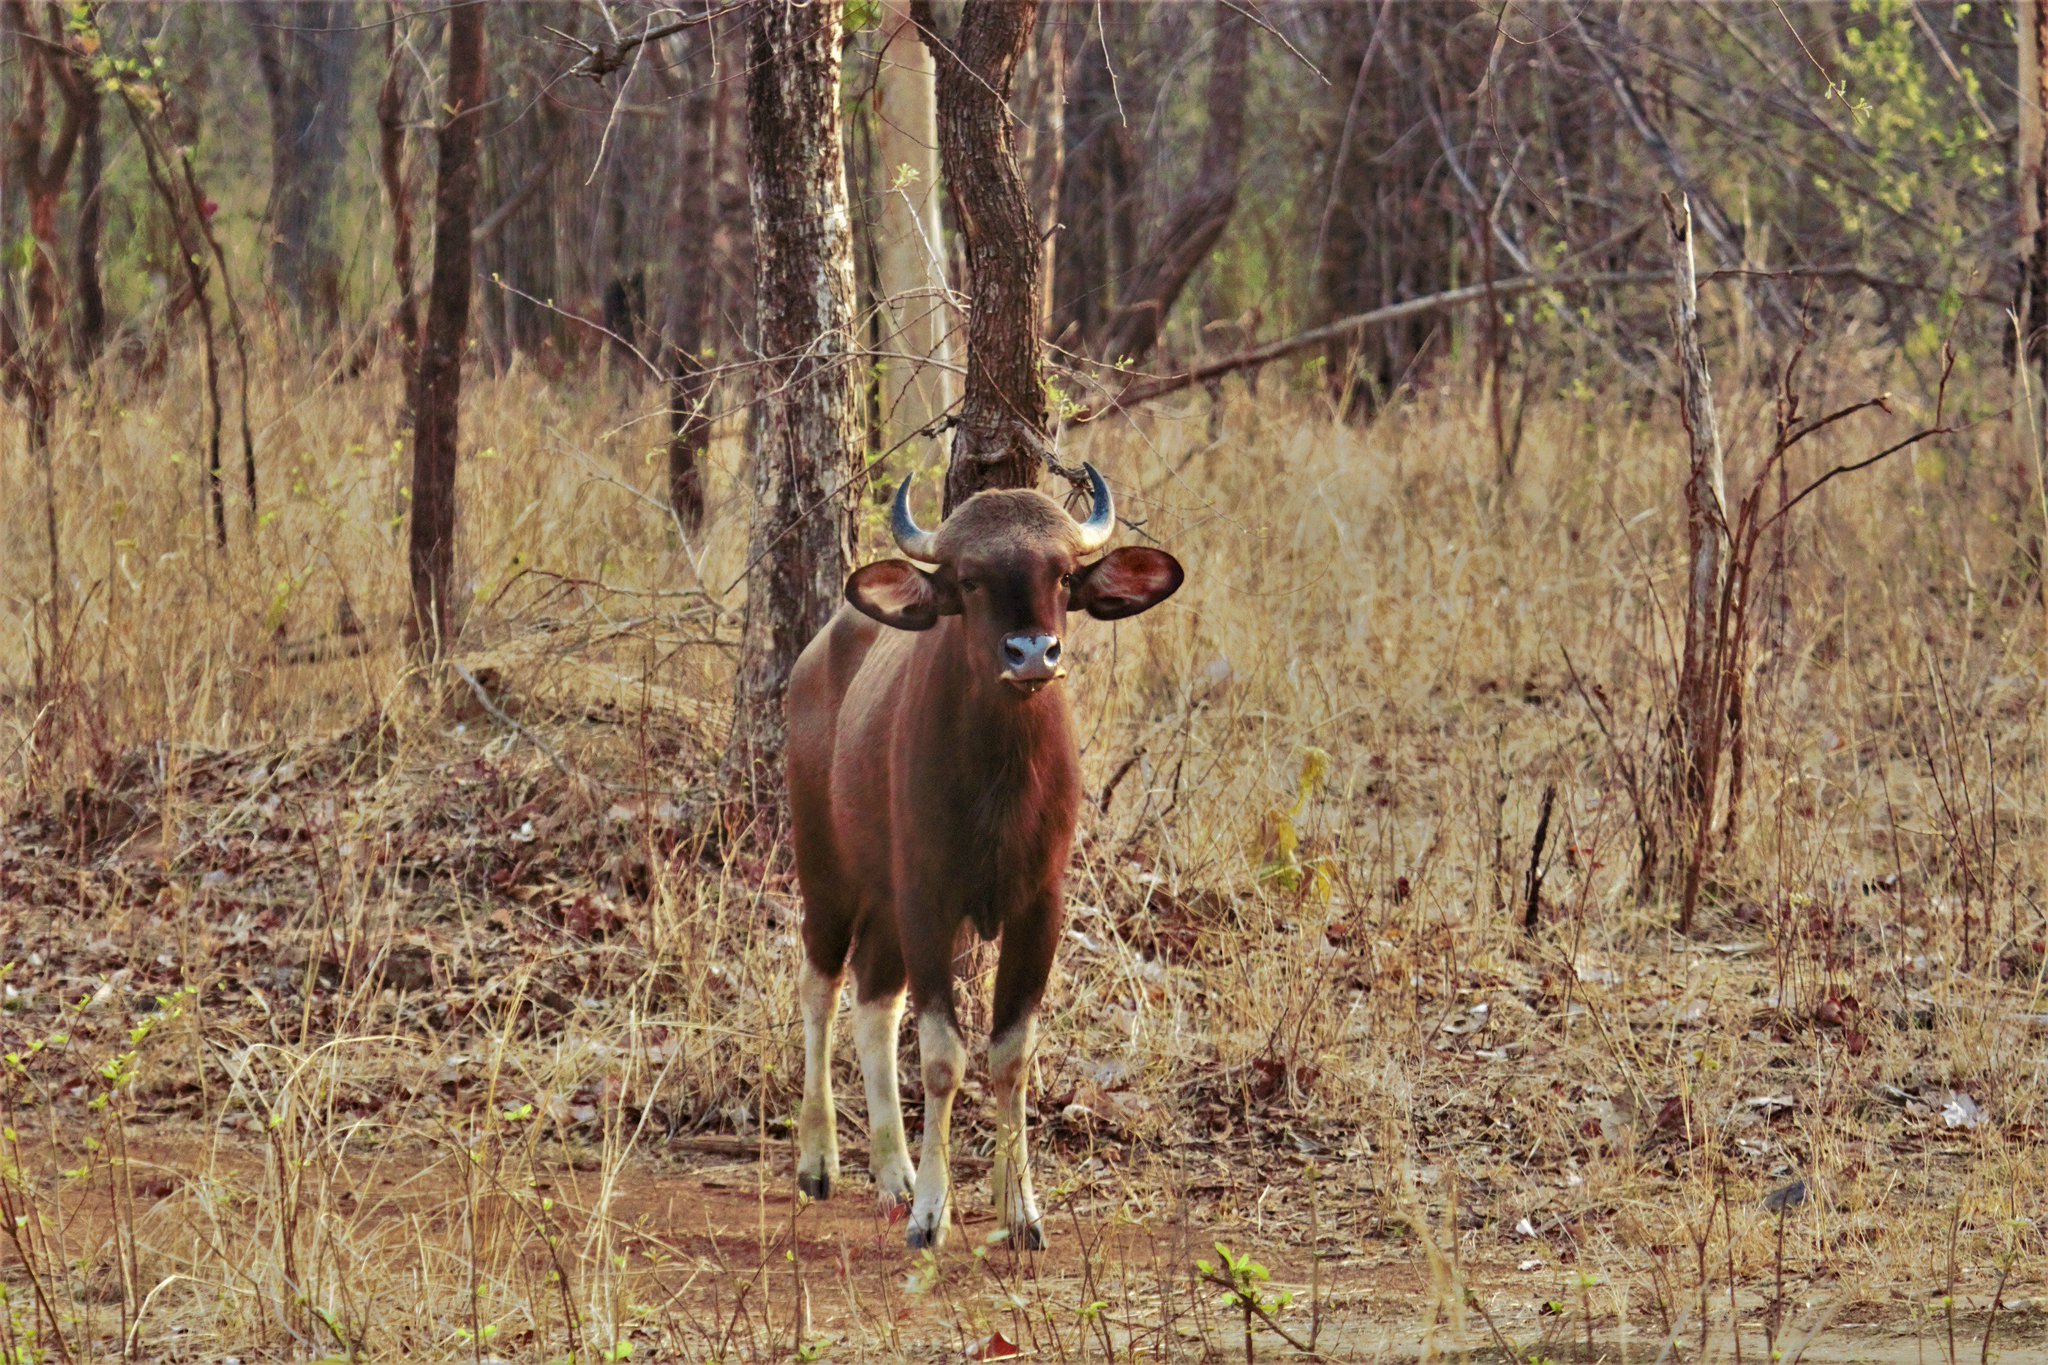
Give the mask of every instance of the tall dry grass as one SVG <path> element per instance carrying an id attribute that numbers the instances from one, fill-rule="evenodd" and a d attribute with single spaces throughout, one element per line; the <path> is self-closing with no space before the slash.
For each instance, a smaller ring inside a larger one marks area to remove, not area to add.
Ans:
<path id="1" fill-rule="evenodd" d="M 715 446 L 711 528 L 686 544 L 660 506 L 662 425 L 652 391 L 477 372 L 464 400 L 462 663 L 489 705 L 414 687 L 398 644 L 407 450 L 389 374 L 344 384 L 277 357 L 256 389 L 264 506 L 215 552 L 205 522 L 193 356 L 152 386 L 118 375 L 65 410 L 56 457 L 63 591 L 49 608 L 37 473 L 10 437 L 0 580 L 14 627 L 0 649 L 5 997 L 6 1358 L 597 1354 L 749 1359 L 918 1355 L 1007 1337 L 1062 1359 L 1288 1349 L 1193 1268 L 1215 1236 L 1259 1255 L 1298 1296 L 1278 1321 L 1340 1355 L 1501 1347 L 1553 1356 L 1630 1341 L 1725 1353 L 1735 1321 L 1782 1344 L 1827 1321 L 1921 1322 L 1937 1342 L 2025 1329 L 1985 1311 L 2042 1290 L 2044 953 L 2039 482 L 1998 423 L 1833 485 L 1795 519 L 1756 669 L 1740 841 L 1716 863 L 1702 937 L 1676 939 L 1669 904 L 1638 889 L 1628 769 L 1654 771 L 1669 703 L 1683 434 L 1642 394 L 1563 396 L 1532 407 L 1516 479 L 1503 488 L 1482 397 L 1456 384 L 1349 426 L 1304 394 L 1187 401 L 1076 434 L 1067 450 L 1106 469 L 1126 516 L 1190 566 L 1182 596 L 1135 623 L 1083 626 L 1071 657 L 1090 796 L 1034 1104 L 1058 1254 L 1030 1275 L 967 1236 L 930 1264 L 788 1206 L 787 1122 L 795 1104 L 794 887 L 771 829 L 725 832 L 697 814 L 722 741 L 746 531 L 736 431 Z M 1539 793 L 1557 786 L 1538 935 L 1518 929 Z M 1815 472 L 1912 422 L 1903 412 L 1837 427 L 1799 456 Z M 1767 433 L 1769 394 L 1727 384 L 1733 476 Z M 1870 357 L 1838 356 L 1807 406 L 1822 411 L 1886 381 Z M 773 1191 L 751 1239 L 711 1228 L 717 1191 Z M 986 1116 L 971 1090 L 962 1203 L 977 1205 Z"/>

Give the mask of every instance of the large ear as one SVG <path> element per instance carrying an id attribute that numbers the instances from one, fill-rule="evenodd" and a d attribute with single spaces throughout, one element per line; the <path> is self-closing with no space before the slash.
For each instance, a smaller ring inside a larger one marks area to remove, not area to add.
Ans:
<path id="1" fill-rule="evenodd" d="M 941 615 L 958 614 L 961 606 L 950 585 L 906 560 L 892 559 L 865 565 L 848 578 L 844 592 L 846 600 L 867 616 L 888 626 L 918 632 L 933 627 Z"/>
<path id="2" fill-rule="evenodd" d="M 1114 620 L 1136 615 L 1169 598 L 1181 585 L 1185 577 L 1181 564 L 1170 554 L 1153 548 L 1126 546 L 1077 571 L 1070 604 L 1100 620 Z"/>

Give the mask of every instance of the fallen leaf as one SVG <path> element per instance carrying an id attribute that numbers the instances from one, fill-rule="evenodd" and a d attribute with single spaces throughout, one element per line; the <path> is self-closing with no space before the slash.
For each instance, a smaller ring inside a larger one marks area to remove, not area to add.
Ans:
<path id="1" fill-rule="evenodd" d="M 1024 1353 L 998 1330 L 989 1339 L 969 1355 L 969 1359 L 980 1361 L 995 1361 L 1017 1359 Z"/>

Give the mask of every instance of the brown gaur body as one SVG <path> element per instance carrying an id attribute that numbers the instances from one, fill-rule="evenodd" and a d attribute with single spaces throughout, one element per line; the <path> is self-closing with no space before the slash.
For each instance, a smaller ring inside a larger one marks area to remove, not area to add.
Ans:
<path id="1" fill-rule="evenodd" d="M 916 1194 L 908 1239 L 916 1247 L 944 1237 L 949 1186 L 945 1170 L 950 1104 L 966 1064 L 954 1007 L 954 957 L 964 924 L 1001 941 L 990 1034 L 998 1104 L 997 1204 L 1019 1245 L 1043 1245 L 1022 1142 L 1022 1083 L 1064 913 L 1063 888 L 1081 793 L 1079 757 L 1059 661 L 1070 607 L 1110 620 L 1146 609 L 1179 587 L 1181 566 L 1162 551 L 1129 547 L 1086 563 L 1114 526 L 1108 490 L 1091 468 L 1097 512 L 1082 524 L 1036 491 L 985 492 L 968 500 L 934 534 L 915 527 L 900 489 L 894 526 L 899 544 L 934 570 L 896 559 L 866 566 L 848 580 L 847 602 L 800 656 L 789 682 L 787 776 L 804 913 L 805 1105 L 799 1123 L 799 1184 L 813 1195 L 828 1195 L 838 1167 L 828 1072 L 832 1024 L 841 979 L 850 965 L 856 990 L 856 1031 L 869 1093 L 872 1167 L 885 1202 Z M 911 1170 L 895 1093 L 894 1037 L 906 986 L 917 1013 L 927 1100 L 922 1177 Z"/>

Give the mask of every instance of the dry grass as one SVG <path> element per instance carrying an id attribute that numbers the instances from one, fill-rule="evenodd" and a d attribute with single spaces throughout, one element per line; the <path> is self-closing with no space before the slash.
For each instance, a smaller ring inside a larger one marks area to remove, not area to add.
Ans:
<path id="1" fill-rule="evenodd" d="M 2038 486 L 1993 426 L 1831 487 L 1795 525 L 1783 610 L 1759 667 L 1741 845 L 1717 866 L 1702 937 L 1676 939 L 1669 906 L 1637 893 L 1626 762 L 1652 765 L 1668 688 L 1681 441 L 1663 413 L 1590 397 L 1534 409 L 1515 486 L 1501 490 L 1482 404 L 1465 389 L 1427 394 L 1367 428 L 1345 427 L 1306 398 L 1231 399 L 1211 442 L 1202 403 L 1081 437 L 1134 519 L 1191 567 L 1181 599 L 1134 624 L 1085 627 L 1074 672 L 1092 798 L 1034 1100 L 1055 1253 L 1027 1266 L 983 1243 L 984 1096 L 968 1090 L 963 1235 L 939 1262 L 912 1261 L 854 1188 L 831 1205 L 795 1210 L 786 1137 L 795 1102 L 794 888 L 771 831 L 720 832 L 697 814 L 721 741 L 744 531 L 730 439 L 716 449 L 718 517 L 702 545 L 682 546 L 658 504 L 660 427 L 649 395 L 478 374 L 464 404 L 465 663 L 493 707 L 423 698 L 398 652 L 404 461 L 390 376 L 339 386 L 279 362 L 257 392 L 265 514 L 218 555 L 205 537 L 190 357 L 156 389 L 113 380 L 92 414 L 67 406 L 57 465 L 65 582 L 55 639 L 43 615 L 40 476 L 9 441 L 0 584 L 20 628 L 0 645 L 4 1046 L 0 1195 L 10 1227 L 0 1359 L 367 1356 L 650 1359 L 954 1358 L 998 1333 L 1056 1360 L 1242 1353 L 1244 1320 L 1194 1269 L 1215 1239 L 1260 1257 L 1296 1295 L 1279 1322 L 1335 1357 L 1451 1353 L 1727 1356 L 1732 1329 L 1868 1358 L 1907 1329 L 1943 1360 L 2029 1332 L 2044 1280 L 2043 836 Z M 1539 793 L 1557 784 L 1541 933 L 1517 927 Z M 1800 456 L 1816 470 L 1877 445 L 1877 415 Z M 1766 400 L 1723 397 L 1738 470 Z M 1861 395 L 1846 361 L 1810 410 Z M 1779 1218 L 1762 1201 L 1797 1180 L 1807 1197 Z"/>

